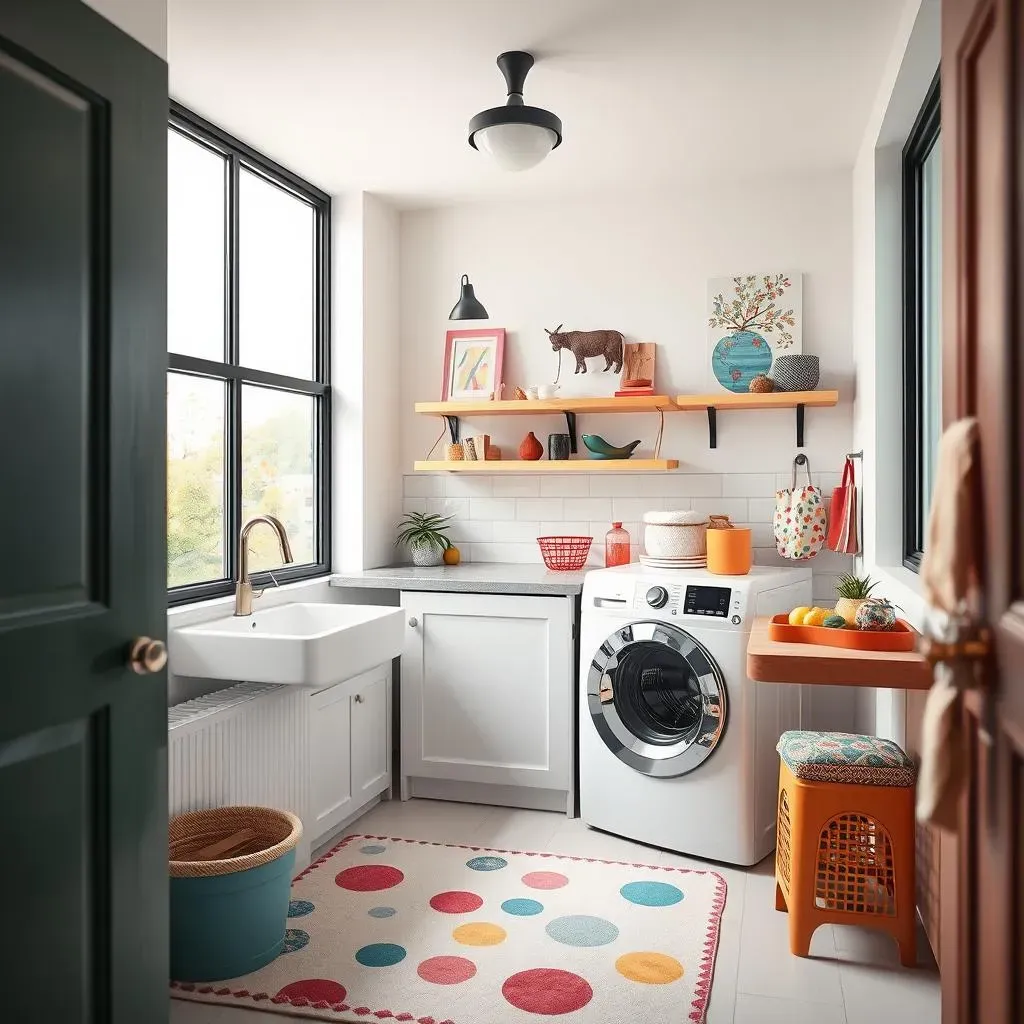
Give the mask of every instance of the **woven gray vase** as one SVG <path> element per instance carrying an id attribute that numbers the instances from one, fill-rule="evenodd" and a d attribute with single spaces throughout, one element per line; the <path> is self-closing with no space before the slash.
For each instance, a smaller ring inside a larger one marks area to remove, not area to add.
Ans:
<path id="1" fill-rule="evenodd" d="M 771 368 L 770 375 L 778 390 L 789 392 L 815 390 L 820 379 L 820 370 L 819 357 L 815 355 L 799 354 L 782 354 L 775 357 Z"/>

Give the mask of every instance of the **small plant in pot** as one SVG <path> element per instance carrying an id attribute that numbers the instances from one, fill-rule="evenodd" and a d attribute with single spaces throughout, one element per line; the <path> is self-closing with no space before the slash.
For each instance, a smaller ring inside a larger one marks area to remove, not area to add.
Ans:
<path id="1" fill-rule="evenodd" d="M 446 551 L 452 546 L 445 532 L 451 517 L 432 513 L 421 513 L 413 512 L 405 514 L 399 524 L 398 545 L 406 545 L 410 550 L 414 565 L 428 567 L 441 565 Z"/>
<path id="2" fill-rule="evenodd" d="M 838 578 L 835 589 L 838 598 L 835 608 L 835 614 L 842 616 L 850 627 L 857 628 L 857 614 L 860 607 L 870 599 L 871 592 L 877 584 L 867 576 L 859 577 L 850 573 L 843 573 Z"/>

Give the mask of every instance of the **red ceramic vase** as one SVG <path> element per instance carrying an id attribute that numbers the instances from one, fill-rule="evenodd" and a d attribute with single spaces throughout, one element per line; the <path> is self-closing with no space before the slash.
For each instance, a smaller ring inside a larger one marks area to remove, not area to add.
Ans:
<path id="1" fill-rule="evenodd" d="M 540 459 L 543 453 L 543 446 L 531 430 L 520 444 L 518 451 L 520 459 L 528 461 L 535 461 Z"/>

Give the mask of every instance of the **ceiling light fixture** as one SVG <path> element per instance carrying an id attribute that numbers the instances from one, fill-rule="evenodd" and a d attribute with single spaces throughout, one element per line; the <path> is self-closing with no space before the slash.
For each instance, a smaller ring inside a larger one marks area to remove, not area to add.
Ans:
<path id="1" fill-rule="evenodd" d="M 509 51 L 498 55 L 497 64 L 506 82 L 508 95 L 506 105 L 485 110 L 474 116 L 469 123 L 468 143 L 474 148 L 488 153 L 502 169 L 516 171 L 525 170 L 541 162 L 552 149 L 562 143 L 562 121 L 551 112 L 541 108 L 524 105 L 523 89 L 526 76 L 535 61 L 532 55 L 522 51 Z"/>
<path id="2" fill-rule="evenodd" d="M 461 289 L 460 298 L 452 309 L 448 320 L 467 320 L 488 319 L 487 311 L 475 296 L 474 289 L 467 276 L 463 274 L 461 280 Z"/>

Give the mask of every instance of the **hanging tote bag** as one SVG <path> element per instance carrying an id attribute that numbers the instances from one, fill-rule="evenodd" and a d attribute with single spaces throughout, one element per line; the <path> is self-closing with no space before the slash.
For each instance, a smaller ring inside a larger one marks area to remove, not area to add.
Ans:
<path id="1" fill-rule="evenodd" d="M 793 466 L 792 488 L 776 491 L 776 507 L 774 515 L 774 532 L 778 554 L 786 558 L 800 560 L 812 558 L 821 550 L 826 538 L 826 512 L 820 491 L 811 484 L 809 461 L 802 453 L 795 458 Z M 797 487 L 797 465 L 804 465 L 807 477 L 807 484 Z"/>
<path id="2" fill-rule="evenodd" d="M 831 502 L 827 535 L 827 546 L 834 551 L 846 554 L 855 554 L 859 553 L 857 494 L 853 461 L 848 457 L 845 462 L 841 484 L 833 490 Z"/>

